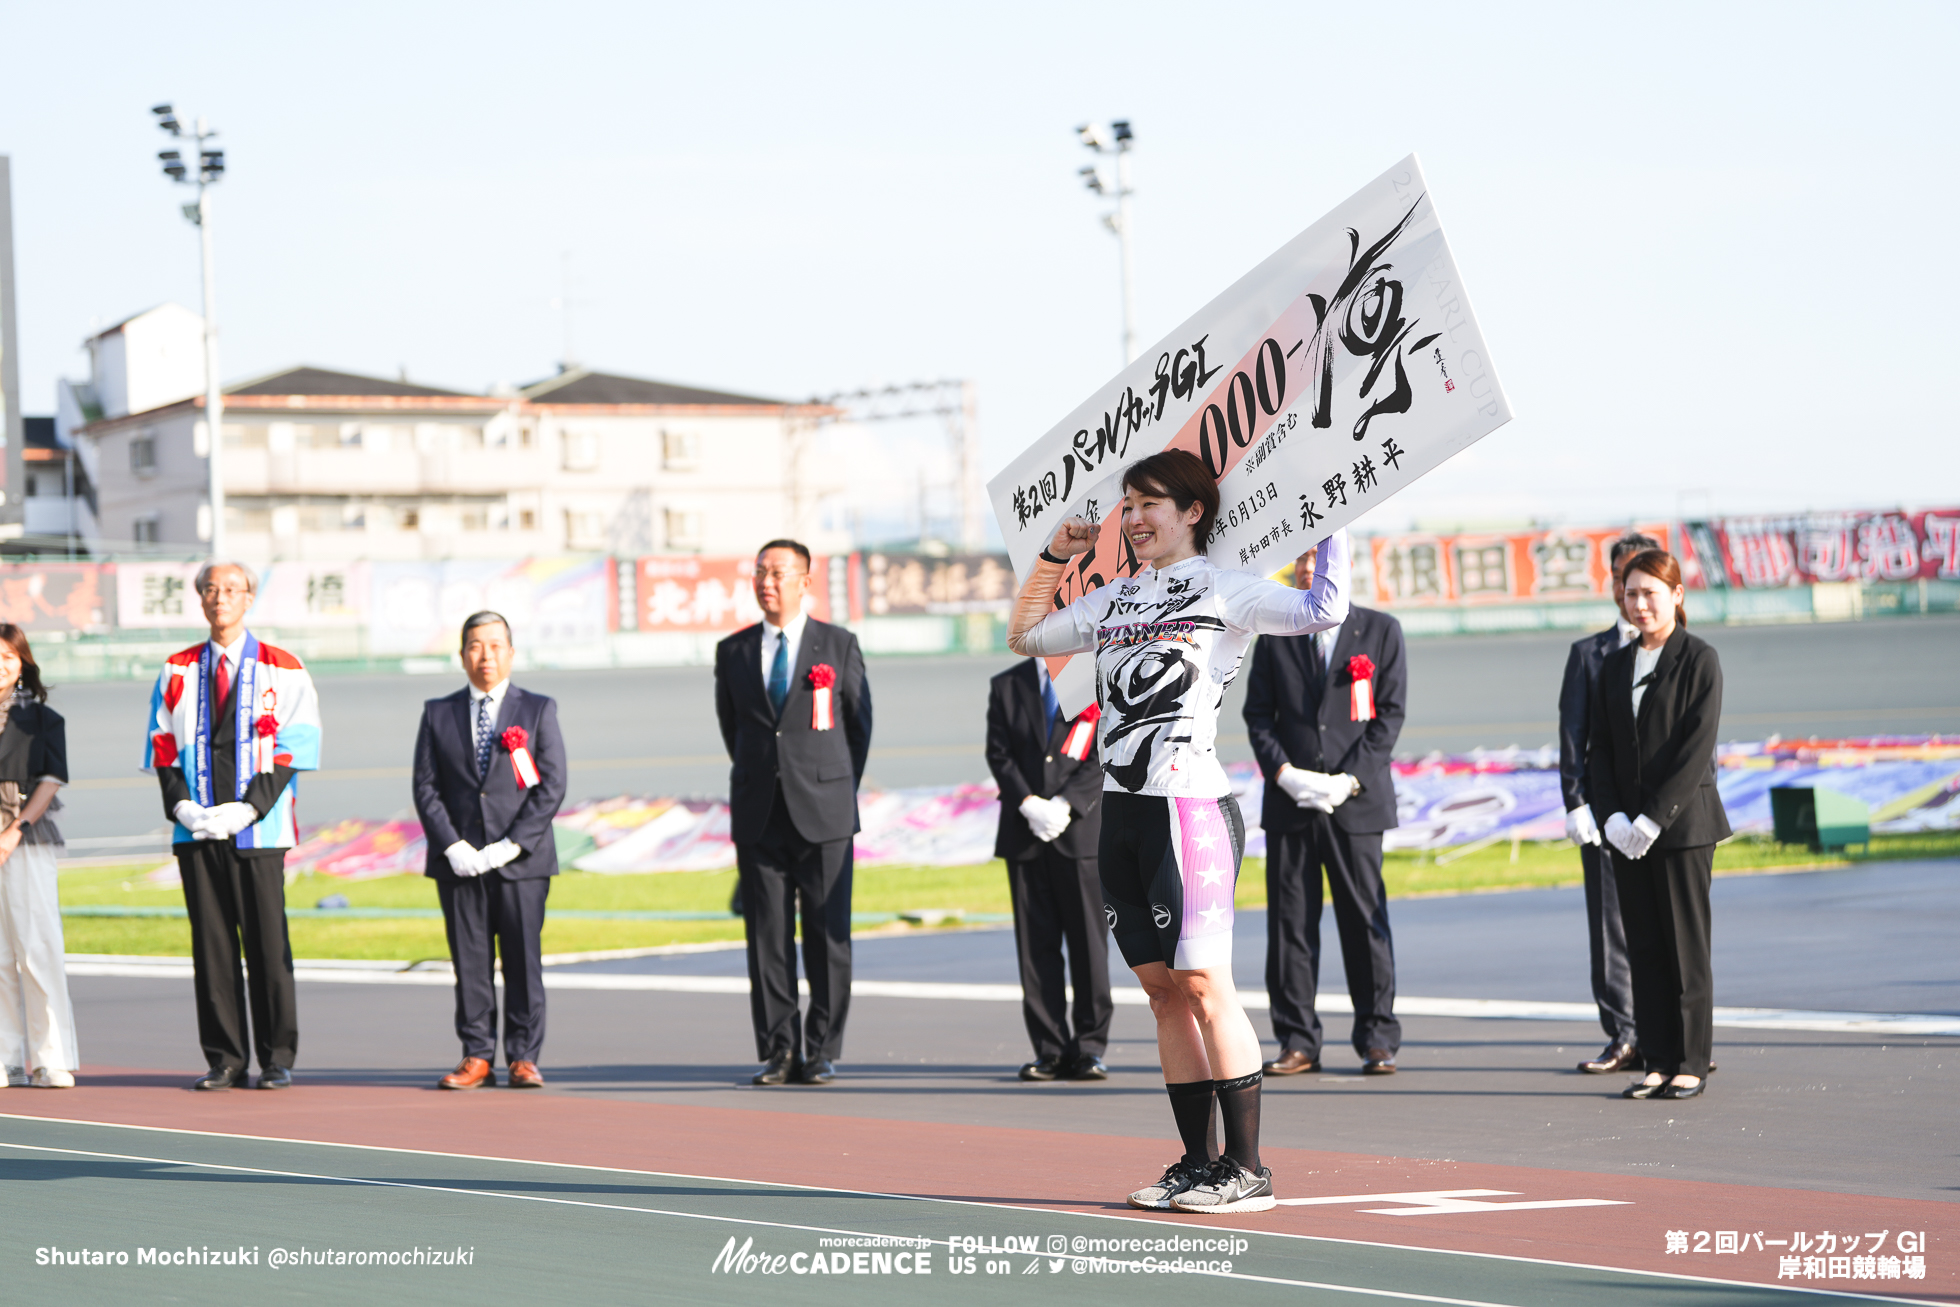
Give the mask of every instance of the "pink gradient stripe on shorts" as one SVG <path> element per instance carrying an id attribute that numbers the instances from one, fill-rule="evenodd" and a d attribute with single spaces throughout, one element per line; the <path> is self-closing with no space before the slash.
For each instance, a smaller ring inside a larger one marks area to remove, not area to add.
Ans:
<path id="1" fill-rule="evenodd" d="M 1177 956 L 1172 964 L 1178 969 L 1200 969 L 1229 964 L 1234 914 L 1235 880 L 1231 834 L 1217 799 L 1175 797 L 1173 832 L 1183 889 L 1183 900 Z"/>

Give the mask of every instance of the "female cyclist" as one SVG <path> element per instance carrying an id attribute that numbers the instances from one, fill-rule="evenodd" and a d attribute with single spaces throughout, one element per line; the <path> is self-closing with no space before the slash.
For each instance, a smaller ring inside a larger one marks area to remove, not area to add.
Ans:
<path id="1" fill-rule="evenodd" d="M 1124 471 L 1121 528 L 1143 571 L 1100 587 L 1058 611 L 1051 607 L 1066 559 L 1090 549 L 1096 528 L 1079 517 L 1063 522 L 1018 594 L 1008 644 L 1024 657 L 1094 652 L 1105 797 L 1099 864 L 1108 921 L 1126 961 L 1147 993 L 1156 1022 L 1160 1059 L 1184 1153 L 1157 1182 L 1129 1196 L 1131 1206 L 1211 1214 L 1261 1211 L 1275 1206 L 1270 1172 L 1259 1159 L 1260 1044 L 1233 988 L 1231 965 L 1234 889 L 1243 846 L 1243 822 L 1214 749 L 1219 706 L 1255 634 L 1309 634 L 1338 625 L 1348 613 L 1349 560 L 1345 533 L 1329 537 L 1295 563 L 1300 590 L 1214 564 L 1199 550 L 1211 531 L 1220 504 L 1216 483 L 1197 456 L 1177 449 L 1147 457 Z M 1214 1104 L 1225 1129 L 1222 1155 L 1213 1143 Z"/>

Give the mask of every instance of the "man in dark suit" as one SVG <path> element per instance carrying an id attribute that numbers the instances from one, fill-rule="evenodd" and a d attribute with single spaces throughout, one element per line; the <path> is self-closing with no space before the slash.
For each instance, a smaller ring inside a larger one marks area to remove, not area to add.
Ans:
<path id="1" fill-rule="evenodd" d="M 462 632 L 462 658 L 469 686 L 425 705 L 414 756 L 413 790 L 428 849 L 425 874 L 436 880 L 456 977 L 456 1029 L 464 1055 L 455 1070 L 437 1082 L 442 1089 L 463 1090 L 495 1084 L 496 1022 L 495 964 L 501 953 L 504 983 L 504 1051 L 511 1088 L 543 1087 L 538 1061 L 545 1032 L 546 998 L 542 976 L 541 933 L 551 878 L 559 871 L 552 823 L 566 792 L 566 759 L 553 700 L 509 684 L 514 651 L 508 622 L 495 612 L 478 612 L 466 619 Z"/>
<path id="2" fill-rule="evenodd" d="M 1330 888 L 1354 1013 L 1352 1041 L 1367 1074 L 1393 1074 L 1401 1030 L 1394 1014 L 1394 959 L 1382 872 L 1382 832 L 1398 825 L 1390 760 L 1405 714 L 1406 668 L 1403 631 L 1392 616 L 1356 605 L 1342 625 L 1314 636 L 1260 637 L 1254 652 L 1244 712 L 1252 745 L 1266 779 L 1262 810 L 1267 842 L 1268 944 L 1266 979 L 1280 1056 L 1264 1065 L 1269 1075 L 1320 1071 L 1321 1026 L 1315 1007 L 1319 965 L 1322 868 Z"/>
<path id="3" fill-rule="evenodd" d="M 1108 938 L 1098 866 L 1103 781 L 1093 711 L 1071 720 L 1063 715 L 1045 665 L 1031 658 L 991 679 L 985 752 L 1002 797 L 995 854 L 1007 862 L 1026 1025 L 1036 1057 L 1018 1072 L 1024 1081 L 1107 1079 L 1103 1058 L 1113 1011 L 1107 960 Z M 1075 993 L 1073 1037 L 1068 1033 L 1063 956 L 1064 939 Z"/>
<path id="4" fill-rule="evenodd" d="M 753 1080 L 758 1085 L 829 1084 L 841 1049 L 850 992 L 851 841 L 859 827 L 856 793 L 867 760 L 872 723 L 871 699 L 857 640 L 848 630 L 805 616 L 802 606 L 811 586 L 809 549 L 793 540 L 774 540 L 759 550 L 754 577 L 755 596 L 765 619 L 722 640 L 716 650 L 715 680 L 717 717 L 731 761 L 730 824 L 736 849 L 758 1059 L 766 1064 Z M 795 944 L 799 899 L 803 932 L 803 969 L 812 993 L 807 1022 L 799 1012 Z"/>
<path id="5" fill-rule="evenodd" d="M 1636 630 L 1621 616 L 1612 627 L 1575 641 L 1570 651 L 1559 698 L 1560 773 L 1568 838 L 1578 846 L 1582 862 L 1591 967 L 1591 988 L 1608 1043 L 1599 1057 L 1578 1063 L 1579 1071 L 1596 1074 L 1636 1069 L 1640 1066 L 1628 953 L 1615 883 L 1612 851 L 1605 848 L 1588 803 L 1587 744 L 1598 694 L 1599 672 L 1606 657 L 1634 639 Z M 1610 557 L 1616 610 L 1624 594 L 1624 563 L 1637 552 L 1662 546 L 1650 536 L 1630 532 L 1612 543 Z"/>

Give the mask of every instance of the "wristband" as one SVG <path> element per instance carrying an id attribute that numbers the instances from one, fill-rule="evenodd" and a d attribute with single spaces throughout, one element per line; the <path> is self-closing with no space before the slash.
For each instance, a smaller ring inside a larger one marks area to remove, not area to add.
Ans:
<path id="1" fill-rule="evenodd" d="M 1040 552 L 1039 558 L 1043 561 L 1060 565 L 1066 565 L 1069 559 L 1053 556 L 1045 546 Z"/>

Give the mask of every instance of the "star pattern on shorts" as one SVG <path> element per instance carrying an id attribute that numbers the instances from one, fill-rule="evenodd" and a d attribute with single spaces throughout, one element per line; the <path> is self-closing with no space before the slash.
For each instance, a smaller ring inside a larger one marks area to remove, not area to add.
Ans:
<path id="1" fill-rule="evenodd" d="M 1226 869 L 1223 865 L 1214 865 L 1201 870 L 1199 874 L 1203 885 L 1208 886 L 1215 886 L 1223 879 Z"/>
<path id="2" fill-rule="evenodd" d="M 1214 906 L 1201 911 L 1199 915 L 1204 918 L 1208 926 L 1217 926 L 1227 910 L 1218 906 Z"/>

